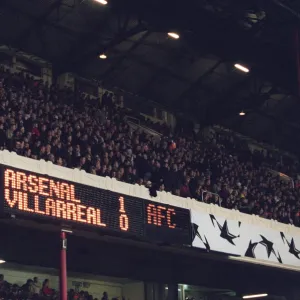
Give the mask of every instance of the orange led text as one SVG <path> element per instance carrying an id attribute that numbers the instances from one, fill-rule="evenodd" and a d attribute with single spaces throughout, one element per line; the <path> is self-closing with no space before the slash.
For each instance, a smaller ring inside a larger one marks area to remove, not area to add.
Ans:
<path id="1" fill-rule="evenodd" d="M 122 197 L 119 197 L 120 206 L 119 213 L 120 211 L 119 223 L 120 229 L 124 231 L 128 231 L 129 227 L 129 220 L 127 214 L 126 215 L 125 204 L 124 197 L 120 196 Z"/>
<path id="2" fill-rule="evenodd" d="M 176 224 L 172 221 L 172 219 L 176 214 L 174 209 L 173 208 L 169 208 L 165 206 L 156 204 L 148 204 L 147 207 L 147 223 L 150 224 L 158 226 L 167 226 L 172 229 L 176 228 Z"/>
<path id="3" fill-rule="evenodd" d="M 6 169 L 4 173 L 4 197 L 7 205 L 12 208 L 38 215 L 42 215 L 54 217 L 60 219 L 70 220 L 83 223 L 104 227 L 107 225 L 101 221 L 101 211 L 99 208 L 83 205 L 78 198 L 77 200 L 75 186 L 72 184 L 58 180 L 49 179 L 41 175 L 29 175 L 24 172 Z"/>

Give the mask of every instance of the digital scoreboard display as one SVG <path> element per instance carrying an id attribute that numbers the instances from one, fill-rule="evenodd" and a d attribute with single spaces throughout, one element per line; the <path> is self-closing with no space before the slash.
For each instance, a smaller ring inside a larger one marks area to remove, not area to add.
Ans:
<path id="1" fill-rule="evenodd" d="M 17 169 L 6 166 L 1 166 L 2 203 L 2 208 L 5 213 L 13 214 L 19 217 L 23 216 L 47 220 L 55 220 L 65 224 L 87 226 L 98 228 L 109 231 L 122 232 L 137 236 L 150 241 L 156 241 L 174 244 L 191 244 L 191 223 L 189 210 L 151 201 L 77 183 L 27 171 Z"/>

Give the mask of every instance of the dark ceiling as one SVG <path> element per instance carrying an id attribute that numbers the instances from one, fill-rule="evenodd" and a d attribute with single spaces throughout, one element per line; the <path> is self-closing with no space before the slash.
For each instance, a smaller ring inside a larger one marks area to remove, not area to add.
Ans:
<path id="1" fill-rule="evenodd" d="M 300 104 L 298 96 L 297 64 L 297 30 L 300 18 L 300 1 L 256 0 L 243 1 L 225 0 L 192 0 L 188 1 L 172 0 L 108 0 L 108 5 L 103 6 L 93 0 L 0 0 L 0 44 L 8 45 L 43 58 L 51 62 L 56 75 L 66 72 L 73 72 L 87 78 L 93 78 L 108 88 L 117 87 L 129 92 L 160 103 L 169 110 L 184 113 L 203 124 L 212 124 L 217 123 L 283 148 L 297 151 L 298 133 L 300 126 L 299 118 Z M 252 69 L 248 74 L 236 70 L 233 66 L 237 61 Z M 180 40 L 174 40 L 167 36 L 168 31 L 180 32 Z M 104 52 L 109 56 L 106 60 L 101 60 L 97 57 Z M 241 118 L 237 113 L 243 109 L 247 115 Z"/>

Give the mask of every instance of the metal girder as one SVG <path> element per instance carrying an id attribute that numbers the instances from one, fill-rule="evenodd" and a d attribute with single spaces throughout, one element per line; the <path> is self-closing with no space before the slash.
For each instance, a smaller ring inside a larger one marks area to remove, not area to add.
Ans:
<path id="1" fill-rule="evenodd" d="M 296 11 L 281 1 L 277 0 L 273 0 L 273 3 L 289 12 L 291 14 L 299 20 L 300 20 L 300 13 Z"/>
<path id="2" fill-rule="evenodd" d="M 74 71 L 76 72 L 81 69 L 82 69 L 83 66 L 87 65 L 94 59 L 98 57 L 101 53 L 105 53 L 114 47 L 130 37 L 135 35 L 146 30 L 147 30 L 146 26 L 142 24 L 138 24 L 127 31 L 116 35 L 109 43 L 102 45 L 101 45 L 95 50 L 89 52 L 82 57 L 78 57 L 80 58 L 76 61 L 73 61 L 72 63 Z"/>
<path id="3" fill-rule="evenodd" d="M 154 72 L 159 68 L 161 68 L 161 73 L 163 73 L 171 77 L 172 78 L 182 82 L 188 85 L 191 85 L 191 81 L 177 73 L 178 72 L 173 72 L 173 71 L 169 69 L 164 67 L 156 66 L 152 63 L 148 62 L 144 60 L 139 56 L 132 53 L 131 52 L 128 56 L 127 54 L 127 58 L 132 60 L 150 69 L 155 69 L 153 70 Z M 200 86 L 199 89 L 209 93 L 212 93 L 212 90 L 209 88 L 204 86 Z M 121 51 L 114 49 L 111 52 L 118 55 L 123 53 Z"/>
<path id="4" fill-rule="evenodd" d="M 226 114 L 224 114 L 225 111 L 228 115 L 228 111 L 229 113 L 230 109 L 228 106 L 228 101 L 232 102 L 230 103 L 235 103 L 233 99 L 236 99 L 237 93 L 240 89 L 242 87 L 246 84 L 247 84 L 250 79 L 254 77 L 254 72 L 251 72 L 251 74 L 245 75 L 247 76 L 240 81 L 231 86 L 227 91 L 223 93 L 221 97 L 216 97 L 212 99 L 207 107 L 206 114 L 206 122 L 210 124 L 211 123 L 215 123 L 216 121 L 220 121 L 220 119 L 225 118 L 226 118 Z"/>
<path id="5" fill-rule="evenodd" d="M 90 45 L 96 41 L 98 36 L 98 32 L 103 30 L 104 27 L 108 21 L 111 15 L 109 14 L 109 10 L 105 10 L 104 16 L 94 27 L 88 34 L 82 34 L 74 44 L 70 46 L 69 50 L 61 56 L 60 60 L 61 61 L 57 64 L 62 67 L 63 66 L 66 70 L 60 70 L 62 71 L 66 71 L 68 69 L 74 68 L 73 64 L 77 59 L 81 52 L 84 48 L 85 45 Z"/>
<path id="6" fill-rule="evenodd" d="M 137 94 L 142 94 L 147 90 L 150 85 L 154 83 L 158 76 L 158 74 L 165 73 L 165 71 L 170 64 L 179 59 L 183 56 L 182 49 L 179 49 L 179 51 L 176 51 L 174 55 L 171 55 L 169 61 L 168 59 L 167 63 L 162 66 L 157 68 L 153 73 L 149 80 L 138 90 Z"/>
<path id="7" fill-rule="evenodd" d="M 152 63 L 146 61 L 141 58 L 140 56 L 129 53 L 131 54 L 127 55 L 127 58 L 131 59 L 136 62 L 142 65 L 156 70 L 160 66 L 156 66 Z M 191 83 L 188 79 L 183 77 L 176 73 L 168 69 L 164 68 L 163 68 L 162 72 L 163 72 L 170 76 L 187 84 L 191 84 Z M 122 54 L 122 52 L 118 50 L 114 49 L 113 48 L 112 52 L 118 54 Z"/>
<path id="8" fill-rule="evenodd" d="M 57 24 L 57 23 L 61 21 L 68 15 L 77 9 L 85 0 L 73 0 L 73 5 L 70 5 L 64 4 L 62 1 L 61 5 L 70 9 L 67 11 L 62 15 L 60 15 L 60 10 L 58 7 L 57 12 L 57 17 L 55 23 L 53 23 L 52 27 Z"/>
<path id="9" fill-rule="evenodd" d="M 140 44 L 142 45 L 150 47 L 154 49 L 157 49 L 161 51 L 166 52 L 169 56 L 170 51 L 170 47 L 165 46 L 164 44 L 152 43 L 148 41 L 144 41 Z M 132 39 L 127 39 L 127 43 L 128 42 L 133 44 L 135 41 L 131 40 Z"/>
<path id="10" fill-rule="evenodd" d="M 12 5 L 10 1 L 9 1 L 5 3 L 5 9 L 15 14 L 16 13 L 27 18 L 33 22 L 37 22 L 39 18 L 39 17 L 33 15 L 27 12 L 22 10 L 20 7 Z M 68 35 L 73 36 L 75 35 L 74 31 L 68 28 L 56 23 L 54 23 L 48 20 L 44 20 L 45 27 L 46 26 L 48 26 L 56 29 Z"/>
<path id="11" fill-rule="evenodd" d="M 34 29 L 44 23 L 48 16 L 56 9 L 61 5 L 62 0 L 56 0 L 51 4 L 43 14 L 36 18 L 32 24 L 28 27 L 23 30 L 16 38 L 13 42 L 13 44 L 18 45 L 16 46 L 20 47 L 28 37 L 33 29 Z"/>
<path id="12" fill-rule="evenodd" d="M 183 99 L 187 96 L 193 91 L 198 89 L 204 79 L 212 73 L 213 73 L 216 68 L 222 63 L 223 63 L 223 60 L 220 60 L 216 63 L 209 69 L 203 74 L 200 75 L 197 80 L 192 83 L 189 87 L 189 88 L 182 92 L 179 96 L 175 101 L 176 102 L 178 102 Z"/>
<path id="13" fill-rule="evenodd" d="M 130 20 L 130 16 L 128 13 L 125 17 L 123 24 L 122 21 L 122 16 L 118 16 L 118 28 L 119 32 L 126 31 L 128 25 Z"/>
<path id="14" fill-rule="evenodd" d="M 105 83 L 105 78 L 107 78 L 114 70 L 118 68 L 126 57 L 133 51 L 149 36 L 151 32 L 149 31 L 147 31 L 142 34 L 142 36 L 126 51 L 124 51 L 116 61 L 102 74 L 101 75 L 99 79 L 102 80 L 103 78 Z"/>

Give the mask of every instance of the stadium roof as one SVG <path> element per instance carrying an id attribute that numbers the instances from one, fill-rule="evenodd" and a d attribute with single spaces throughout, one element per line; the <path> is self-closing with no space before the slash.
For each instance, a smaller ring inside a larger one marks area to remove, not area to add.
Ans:
<path id="1" fill-rule="evenodd" d="M 230 0 L 193 0 L 187 1 L 171 0 L 108 0 L 108 5 L 102 5 L 94 0 L 2 0 L 0 4 L 0 44 L 4 44 L 41 57 L 53 63 L 55 73 L 72 72 L 88 78 L 94 78 L 106 87 L 118 87 L 124 90 L 157 102 L 170 109 L 188 114 L 194 119 L 206 124 L 219 123 L 260 140 L 264 140 L 279 147 L 292 148 L 297 144 L 300 125 L 297 71 L 297 34 L 296 29 L 300 16 L 300 4 L 295 1 L 289 1 L 289 6 L 277 0 L 238 1 Z M 234 68 L 235 62 L 248 67 L 250 72 L 244 73 Z M 167 32 L 177 32 L 180 36 L 179 40 L 168 37 Z M 247 113 L 243 118 L 238 115 L 241 109 Z M 104 60 L 98 58 L 103 52 L 108 58 Z"/>

